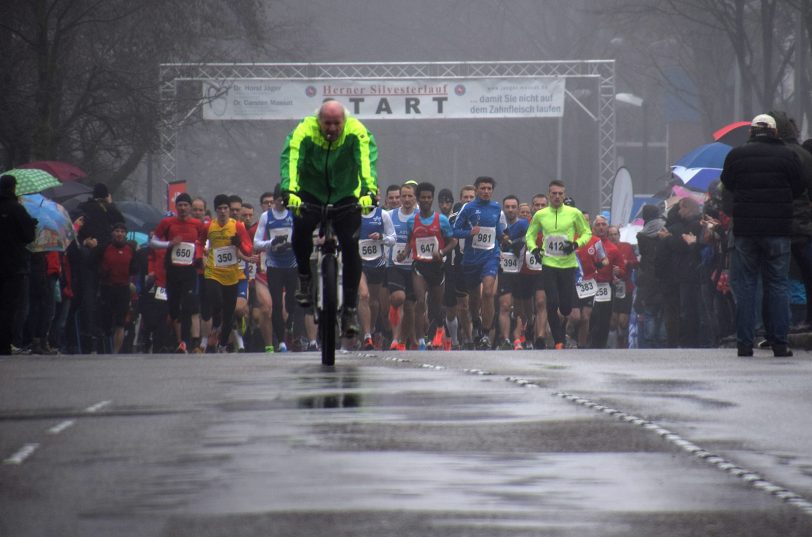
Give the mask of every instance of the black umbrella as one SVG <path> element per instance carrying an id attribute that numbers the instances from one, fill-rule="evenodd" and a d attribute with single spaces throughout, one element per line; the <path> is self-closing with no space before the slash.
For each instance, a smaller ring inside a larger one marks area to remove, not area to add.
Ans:
<path id="1" fill-rule="evenodd" d="M 128 231 L 148 233 L 153 230 L 163 218 L 163 213 L 158 209 L 144 202 L 134 201 L 122 201 L 115 204 L 124 217 L 127 225 Z"/>

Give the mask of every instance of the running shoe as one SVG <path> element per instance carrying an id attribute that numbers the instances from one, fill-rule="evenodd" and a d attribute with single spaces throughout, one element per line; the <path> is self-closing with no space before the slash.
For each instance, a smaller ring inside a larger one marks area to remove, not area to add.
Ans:
<path id="1" fill-rule="evenodd" d="M 533 347 L 538 350 L 542 350 L 546 349 L 546 343 L 544 339 L 542 338 L 536 338 Z"/>
<path id="2" fill-rule="evenodd" d="M 487 335 L 483 335 L 479 340 L 477 344 L 477 348 L 480 350 L 490 350 L 491 346 L 491 343 Z"/>
<path id="3" fill-rule="evenodd" d="M 217 349 L 217 353 L 219 354 L 228 353 L 228 346 L 218 345 Z"/>
<path id="4" fill-rule="evenodd" d="M 556 351 L 557 350 L 562 350 L 566 347 L 564 347 L 564 343 L 555 343 L 554 347 Z"/>
<path id="5" fill-rule="evenodd" d="M 513 350 L 523 350 L 524 348 L 522 343 L 520 339 L 516 339 L 513 344 Z"/>
<path id="6" fill-rule="evenodd" d="M 399 343 L 396 350 L 399 351 L 406 351 L 406 344 L 404 343 Z"/>
<path id="7" fill-rule="evenodd" d="M 389 350 L 397 351 L 399 346 L 398 342 L 395 340 L 394 339 L 391 343 Z"/>
<path id="8" fill-rule="evenodd" d="M 513 349 L 513 345 L 511 343 L 509 339 L 505 338 L 500 344 L 499 346 L 499 350 L 509 350 Z"/>
<path id="9" fill-rule="evenodd" d="M 364 350 L 374 350 L 375 348 L 374 343 L 372 337 L 368 337 L 364 340 L 362 348 Z"/>
<path id="10" fill-rule="evenodd" d="M 185 342 L 181 341 L 178 345 L 174 352 L 177 354 L 188 354 L 187 348 Z"/>
<path id="11" fill-rule="evenodd" d="M 425 351 L 427 350 L 427 346 L 424 339 L 422 339 L 422 337 L 418 343 L 418 350 L 421 351 Z"/>
<path id="12" fill-rule="evenodd" d="M 306 350 L 309 351 L 320 351 L 320 347 L 318 343 L 314 341 L 309 343 Z"/>
<path id="13" fill-rule="evenodd" d="M 266 345 L 265 348 L 265 353 L 274 353 L 275 351 L 275 349 L 273 345 Z"/>
<path id="14" fill-rule="evenodd" d="M 440 327 L 436 329 L 434 337 L 432 341 L 432 348 L 437 349 L 442 349 L 444 345 L 445 331 L 444 327 Z"/>
<path id="15" fill-rule="evenodd" d="M 279 343 L 278 347 L 277 352 L 283 353 L 288 351 L 288 349 L 286 344 L 283 340 L 283 342 Z"/>

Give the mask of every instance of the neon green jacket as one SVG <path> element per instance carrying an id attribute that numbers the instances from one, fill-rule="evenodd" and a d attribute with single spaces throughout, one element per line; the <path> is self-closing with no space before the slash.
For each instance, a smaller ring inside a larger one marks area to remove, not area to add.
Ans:
<path id="1" fill-rule="evenodd" d="M 532 251 L 538 246 L 545 250 L 545 245 L 536 245 L 539 232 L 545 237 L 565 236 L 566 240 L 573 241 L 576 235 L 578 247 L 584 246 L 591 238 L 592 234 L 589 226 L 582 212 L 576 208 L 564 205 L 556 209 L 550 206 L 536 212 L 530 222 L 526 236 L 526 243 L 528 251 Z M 576 254 L 574 252 L 567 255 L 560 256 L 546 255 L 542 258 L 542 265 L 557 268 L 577 268 Z"/>
<path id="2" fill-rule="evenodd" d="M 309 116 L 299 123 L 295 129 L 288 135 L 280 160 L 281 188 L 285 191 L 295 193 L 306 192 L 316 197 L 323 203 L 333 203 L 345 198 L 352 197 L 358 198 L 367 194 L 375 195 L 378 189 L 376 168 L 377 154 L 377 147 L 373 136 L 360 121 L 352 117 L 347 117 L 342 135 L 330 144 L 322 135 L 316 116 Z"/>

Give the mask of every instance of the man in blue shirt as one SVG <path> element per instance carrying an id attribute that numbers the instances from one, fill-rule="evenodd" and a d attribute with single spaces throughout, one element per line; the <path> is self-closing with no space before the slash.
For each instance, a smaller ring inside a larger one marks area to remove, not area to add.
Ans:
<path id="1" fill-rule="evenodd" d="M 466 240 L 465 253 L 463 260 L 463 271 L 466 288 L 469 292 L 470 310 L 474 320 L 481 314 L 483 335 L 479 339 L 478 345 L 479 349 L 489 349 L 491 345 L 491 333 L 493 329 L 494 311 L 494 299 L 496 291 L 497 278 L 500 262 L 500 249 L 499 240 L 506 229 L 506 220 L 499 203 L 491 200 L 496 182 L 492 177 L 482 176 L 477 178 L 474 184 L 477 196 L 474 200 L 463 207 L 454 223 L 454 238 Z"/>

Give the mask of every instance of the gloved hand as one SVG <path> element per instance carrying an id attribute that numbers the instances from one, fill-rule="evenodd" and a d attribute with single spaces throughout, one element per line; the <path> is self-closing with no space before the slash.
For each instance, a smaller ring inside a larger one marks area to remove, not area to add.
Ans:
<path id="1" fill-rule="evenodd" d="M 574 252 L 578 247 L 577 243 L 574 241 L 564 241 L 564 246 L 563 244 L 562 252 L 566 255 L 568 255 Z"/>
<path id="2" fill-rule="evenodd" d="M 241 240 L 239 236 L 237 235 L 235 235 L 231 237 L 230 241 L 232 246 L 240 246 L 241 242 Z"/>
<path id="3" fill-rule="evenodd" d="M 375 203 L 372 196 L 368 194 L 363 196 L 359 199 L 359 203 L 361 206 L 362 214 L 366 215 L 372 212 L 375 205 Z"/>
<path id="4" fill-rule="evenodd" d="M 520 239 L 512 242 L 510 246 L 512 253 L 520 258 L 522 249 L 525 247 L 525 241 Z"/>
<path id="5" fill-rule="evenodd" d="M 272 246 L 276 246 L 286 242 L 286 237 L 281 235 L 278 235 L 272 239 L 271 244 Z"/>
<path id="6" fill-rule="evenodd" d="M 287 196 L 286 205 L 297 217 L 300 213 L 300 209 L 302 202 L 301 198 L 297 194 L 293 193 L 289 193 Z"/>
<path id="7" fill-rule="evenodd" d="M 542 258 L 543 256 L 541 248 L 537 246 L 537 247 L 532 250 L 532 254 L 535 258 L 537 262 L 537 263 L 541 264 L 542 262 Z"/>

